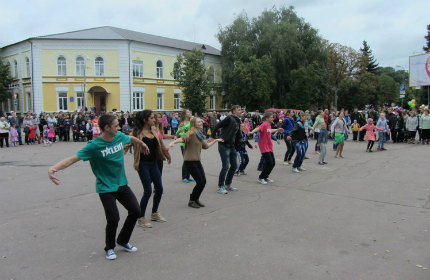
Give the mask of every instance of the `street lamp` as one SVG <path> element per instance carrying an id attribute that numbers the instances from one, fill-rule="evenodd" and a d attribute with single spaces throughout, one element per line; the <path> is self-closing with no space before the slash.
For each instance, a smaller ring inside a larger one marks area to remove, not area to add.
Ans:
<path id="1" fill-rule="evenodd" d="M 85 111 L 86 104 L 87 100 L 87 96 L 86 83 L 86 75 L 87 65 L 87 61 L 91 60 L 90 59 L 89 57 L 86 57 L 84 71 L 84 101 L 82 105 L 83 105 L 84 111 Z"/>

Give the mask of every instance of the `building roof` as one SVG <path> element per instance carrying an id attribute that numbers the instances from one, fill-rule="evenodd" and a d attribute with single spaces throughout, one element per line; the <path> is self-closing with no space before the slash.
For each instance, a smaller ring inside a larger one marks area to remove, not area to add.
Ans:
<path id="1" fill-rule="evenodd" d="M 50 35 L 36 37 L 31 39 L 60 39 L 91 40 L 127 40 L 134 41 L 156 45 L 170 47 L 185 50 L 191 50 L 195 48 L 200 50 L 204 53 L 220 56 L 220 51 L 217 49 L 207 45 L 164 37 L 144 33 L 108 26 L 104 27 L 100 27 L 75 31 Z"/>

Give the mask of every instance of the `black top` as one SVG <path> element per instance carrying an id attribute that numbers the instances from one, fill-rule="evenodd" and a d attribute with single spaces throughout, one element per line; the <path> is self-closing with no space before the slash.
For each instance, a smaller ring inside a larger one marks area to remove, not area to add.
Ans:
<path id="1" fill-rule="evenodd" d="M 155 137 L 151 138 L 143 137 L 142 141 L 148 146 L 149 150 L 149 154 L 145 155 L 146 154 L 141 153 L 140 157 L 140 161 L 155 161 L 156 159 L 156 151 L 158 144 L 158 142 L 156 138 Z"/>

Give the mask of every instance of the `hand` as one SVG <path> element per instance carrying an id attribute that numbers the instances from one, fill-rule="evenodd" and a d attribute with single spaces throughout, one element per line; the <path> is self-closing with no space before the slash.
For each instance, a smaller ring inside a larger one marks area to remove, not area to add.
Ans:
<path id="1" fill-rule="evenodd" d="M 251 136 L 254 134 L 251 132 L 250 132 L 246 135 Z"/>
<path id="2" fill-rule="evenodd" d="M 59 185 L 59 180 L 54 174 L 59 170 L 57 170 L 52 167 L 48 169 L 48 175 L 51 181 L 53 182 L 57 185 Z"/>
<path id="3" fill-rule="evenodd" d="M 255 144 L 255 148 L 257 149 L 258 148 L 258 144 Z"/>
<path id="4" fill-rule="evenodd" d="M 167 148 L 168 151 L 172 150 L 174 146 L 174 144 L 169 144 Z"/>
<path id="5" fill-rule="evenodd" d="M 278 145 L 280 145 L 280 141 L 276 141 Z"/>
<path id="6" fill-rule="evenodd" d="M 284 131 L 284 129 L 283 128 L 279 128 L 278 131 L 278 132 L 283 133 Z"/>
<path id="7" fill-rule="evenodd" d="M 214 141 L 219 142 L 224 142 L 224 139 L 219 138 L 219 139 L 214 140 Z"/>
<path id="8" fill-rule="evenodd" d="M 287 139 L 287 141 L 291 141 L 292 140 L 291 136 L 288 136 Z"/>
<path id="9" fill-rule="evenodd" d="M 138 144 L 140 144 L 140 148 L 143 154 L 148 155 L 150 152 L 148 147 L 143 141 L 139 141 L 142 142 Z"/>
<path id="10" fill-rule="evenodd" d="M 175 135 L 173 139 L 173 140 L 177 140 L 177 136 Z"/>
<path id="11" fill-rule="evenodd" d="M 167 162 L 170 166 L 171 162 L 171 158 L 167 158 Z"/>
<path id="12" fill-rule="evenodd" d="M 252 147 L 249 149 L 253 150 L 255 148 Z M 257 147 L 256 146 L 256 148 L 257 148 Z"/>
<path id="13" fill-rule="evenodd" d="M 209 143 L 215 140 L 213 137 L 210 137 L 207 141 L 207 143 Z"/>

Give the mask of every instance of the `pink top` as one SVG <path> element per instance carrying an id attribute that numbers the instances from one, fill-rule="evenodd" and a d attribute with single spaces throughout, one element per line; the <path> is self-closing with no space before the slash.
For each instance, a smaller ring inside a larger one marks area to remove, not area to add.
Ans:
<path id="1" fill-rule="evenodd" d="M 167 127 L 167 118 L 164 114 L 162 117 L 162 125 L 163 127 Z"/>
<path id="2" fill-rule="evenodd" d="M 365 130 L 366 130 L 366 132 L 365 139 L 369 141 L 376 141 L 376 139 L 374 131 L 375 129 L 381 131 L 383 131 L 383 129 L 377 127 L 373 124 L 369 125 L 370 124 L 367 124 L 360 128 L 360 131 Z"/>
<path id="3" fill-rule="evenodd" d="M 259 146 L 261 153 L 273 152 L 273 144 L 271 140 L 271 125 L 266 122 L 265 122 L 259 126 L 260 131 L 259 142 Z"/>
<path id="4" fill-rule="evenodd" d="M 158 136 L 162 141 L 164 137 L 163 138 L 163 133 L 159 130 L 157 132 Z"/>

